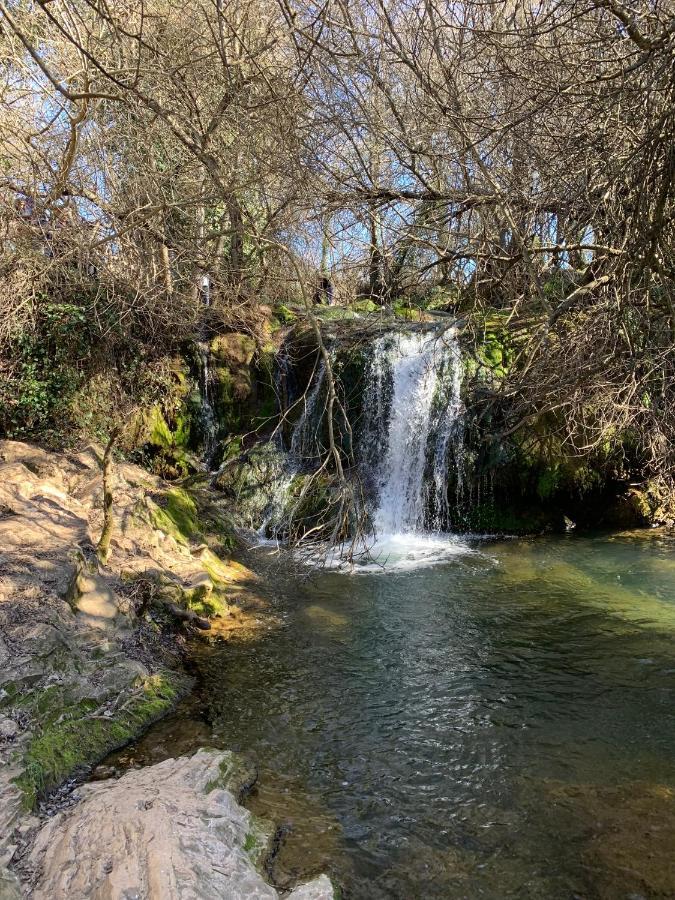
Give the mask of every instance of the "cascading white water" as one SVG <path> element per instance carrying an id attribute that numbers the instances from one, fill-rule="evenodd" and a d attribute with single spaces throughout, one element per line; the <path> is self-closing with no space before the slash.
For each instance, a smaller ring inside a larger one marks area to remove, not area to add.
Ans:
<path id="1" fill-rule="evenodd" d="M 429 504 L 433 509 L 433 525 L 435 530 L 439 531 L 449 526 L 457 509 L 464 498 L 464 467 L 465 461 L 463 407 L 461 393 L 463 369 L 460 346 L 455 332 L 449 332 L 443 338 L 444 350 L 441 374 L 443 387 L 439 392 L 436 406 L 438 417 L 433 458 L 433 477 L 427 493 Z M 448 495 L 448 477 L 451 463 L 454 465 L 455 485 L 454 507 L 450 502 Z"/>
<path id="2" fill-rule="evenodd" d="M 209 343 L 205 340 L 199 340 L 198 344 L 199 356 L 199 387 L 201 399 L 201 424 L 204 446 L 204 463 L 210 471 L 217 445 L 218 428 L 215 411 L 211 402 L 210 349 Z M 211 280 L 209 274 L 203 273 L 199 280 L 199 290 L 203 304 L 208 308 L 211 304 Z"/>
<path id="3" fill-rule="evenodd" d="M 362 572 L 409 569 L 438 563 L 471 550 L 450 532 L 456 529 L 456 506 L 462 495 L 464 457 L 461 350 L 455 330 L 391 332 L 373 342 L 365 378 L 361 420 L 355 456 L 370 507 L 374 534 L 359 537 L 356 546 L 363 549 L 336 547 L 326 553 L 304 555 L 302 560 Z M 261 535 L 274 534 L 286 514 L 290 491 L 295 475 L 320 457 L 320 436 L 325 411 L 322 407 L 326 375 L 324 366 L 320 364 L 302 401 L 302 408 L 284 452 L 280 446 L 283 462 L 273 481 L 277 488 L 269 500 Z M 449 497 L 449 484 L 456 493 Z"/>
<path id="4" fill-rule="evenodd" d="M 311 389 L 302 399 L 302 412 L 292 432 L 290 445 L 291 455 L 296 464 L 315 459 L 317 452 L 317 431 L 320 427 L 321 417 L 316 415 L 317 406 L 323 386 L 325 377 L 325 366 L 322 361 L 315 375 Z"/>
<path id="5" fill-rule="evenodd" d="M 365 407 L 364 451 L 370 458 L 370 469 L 377 499 L 373 519 L 377 535 L 421 532 L 446 529 L 451 517 L 447 491 L 448 469 L 452 458 L 458 466 L 457 485 L 461 484 L 462 433 L 461 422 L 461 356 L 456 334 L 448 330 L 441 334 L 425 332 L 384 336 L 375 343 Z"/>
<path id="6" fill-rule="evenodd" d="M 422 530 L 424 525 L 424 482 L 427 438 L 429 434 L 431 411 L 437 379 L 433 346 L 427 337 L 416 335 L 405 335 L 399 337 L 390 350 L 393 380 L 388 432 L 387 450 L 380 467 L 379 488 L 379 502 L 374 518 L 375 527 L 379 534 Z"/>
<path id="7" fill-rule="evenodd" d="M 201 399 L 201 422 L 204 444 L 204 459 L 206 466 L 210 469 L 217 442 L 217 424 L 215 412 L 211 400 L 211 384 L 209 363 L 210 359 L 210 349 L 208 343 L 201 340 L 198 344 L 200 356 L 199 384 Z"/>

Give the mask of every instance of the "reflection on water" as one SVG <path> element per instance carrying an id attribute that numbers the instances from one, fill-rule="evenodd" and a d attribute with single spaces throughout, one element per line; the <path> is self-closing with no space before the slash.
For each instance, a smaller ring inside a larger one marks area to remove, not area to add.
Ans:
<path id="1" fill-rule="evenodd" d="M 291 829 L 274 871 L 280 883 L 327 869 L 343 884 L 347 898 L 470 898 L 675 897 L 672 845 L 675 840 L 675 543 L 650 535 L 586 539 L 576 537 L 480 544 L 433 567 L 354 577 L 326 570 L 300 581 L 287 560 L 256 557 L 259 565 L 272 565 L 273 604 L 284 625 L 253 643 L 223 645 L 203 656 L 205 706 L 213 741 L 253 755 L 261 772 L 258 793 L 251 800 L 256 812 L 288 824 Z"/>

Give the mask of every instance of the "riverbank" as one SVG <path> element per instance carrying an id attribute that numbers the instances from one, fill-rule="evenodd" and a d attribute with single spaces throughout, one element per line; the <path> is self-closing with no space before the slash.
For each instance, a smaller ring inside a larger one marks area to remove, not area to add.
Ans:
<path id="1" fill-rule="evenodd" d="M 121 897 L 127 889 L 149 898 L 193 896 L 278 896 L 259 874 L 264 840 L 251 840 L 250 815 L 237 804 L 239 789 L 230 777 L 214 778 L 214 771 L 226 772 L 233 766 L 231 754 L 221 751 L 171 762 L 172 768 L 149 767 L 140 778 L 104 781 L 72 791 L 75 784 L 104 756 L 140 734 L 169 711 L 192 687 L 184 629 L 194 627 L 226 637 L 235 631 L 266 627 L 254 574 L 228 558 L 232 543 L 227 516 L 202 487 L 188 493 L 130 464 L 115 464 L 113 480 L 115 527 L 107 565 L 98 563 L 95 548 L 103 523 L 101 449 L 91 446 L 78 453 L 56 454 L 21 442 L 1 441 L 0 446 L 0 869 L 0 896 L 73 897 Z M 147 791 L 153 795 L 152 807 L 163 810 L 162 852 L 145 852 L 156 825 L 138 822 L 137 809 L 149 809 Z M 329 897 L 331 893 L 325 878 L 304 889 L 303 897 Z M 131 854 L 119 836 L 131 827 L 139 827 Z M 94 830 L 108 848 L 104 860 L 95 847 Z M 231 860 L 227 874 L 216 872 L 216 858 Z M 180 821 L 192 822 L 190 833 L 181 832 Z M 89 836 L 84 845 L 77 844 L 75 833 Z"/>

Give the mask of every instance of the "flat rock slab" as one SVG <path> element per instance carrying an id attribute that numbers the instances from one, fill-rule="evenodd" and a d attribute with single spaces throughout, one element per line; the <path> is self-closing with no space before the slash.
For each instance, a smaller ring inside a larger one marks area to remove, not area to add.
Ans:
<path id="1" fill-rule="evenodd" d="M 167 760 L 154 766 L 128 772 L 119 779 L 88 784 L 80 789 L 80 803 L 49 820 L 40 831 L 27 861 L 30 868 L 39 873 L 31 896 L 37 900 L 182 900 L 275 900 L 280 895 L 258 873 L 247 850 L 256 827 L 249 812 L 238 804 L 228 789 L 225 773 L 231 768 L 231 753 L 203 749 L 193 756 Z M 328 878 L 322 876 L 295 889 L 290 896 L 296 900 L 333 900 L 333 889 Z"/>

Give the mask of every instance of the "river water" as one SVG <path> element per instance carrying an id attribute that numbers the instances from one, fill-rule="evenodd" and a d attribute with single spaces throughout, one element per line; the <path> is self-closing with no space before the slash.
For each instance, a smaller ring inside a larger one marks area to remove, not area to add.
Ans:
<path id="1" fill-rule="evenodd" d="M 224 643 L 199 654 L 203 687 L 198 707 L 165 725 L 126 759 L 142 763 L 159 745 L 168 754 L 210 743 L 245 752 L 259 765 L 259 785 L 249 802 L 255 812 L 287 825 L 287 837 L 271 874 L 282 885 L 323 870 L 333 874 L 347 898 L 491 898 L 624 898 L 675 897 L 675 541 L 652 533 L 585 538 L 577 536 L 499 541 L 454 541 L 451 552 L 406 565 L 351 574 L 327 570 L 309 571 L 262 546 L 247 561 L 266 577 L 270 602 L 280 624 L 256 640 Z"/>

